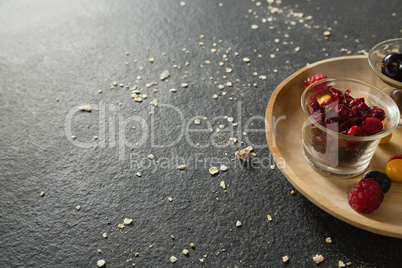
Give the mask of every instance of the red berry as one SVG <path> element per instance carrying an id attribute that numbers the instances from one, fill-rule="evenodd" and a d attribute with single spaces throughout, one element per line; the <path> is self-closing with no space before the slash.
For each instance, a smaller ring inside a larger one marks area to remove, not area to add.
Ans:
<path id="1" fill-rule="evenodd" d="M 362 122 L 361 126 L 369 135 L 373 135 L 379 132 L 383 129 L 383 125 L 381 120 L 376 117 L 368 117 Z"/>
<path id="2" fill-rule="evenodd" d="M 402 154 L 398 154 L 393 156 L 387 161 L 390 162 L 391 160 L 398 159 L 402 159 Z"/>
<path id="3" fill-rule="evenodd" d="M 327 78 L 327 76 L 323 74 L 317 74 L 308 78 L 304 82 L 305 88 L 309 86 L 311 84 L 317 81 Z"/>
<path id="4" fill-rule="evenodd" d="M 352 188 L 348 195 L 348 203 L 355 211 L 365 213 L 367 214 L 372 212 L 378 208 L 383 201 L 384 195 L 378 183 L 373 179 L 371 178 L 367 178 L 362 180 Z"/>

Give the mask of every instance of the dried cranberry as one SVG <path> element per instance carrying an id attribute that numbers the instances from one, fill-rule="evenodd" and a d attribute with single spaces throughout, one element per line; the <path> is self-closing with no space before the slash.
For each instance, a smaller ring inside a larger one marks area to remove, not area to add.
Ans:
<path id="1" fill-rule="evenodd" d="M 325 115 L 322 113 L 318 111 L 314 113 L 313 112 L 312 116 L 316 122 L 317 122 L 322 125 L 324 124 L 325 120 Z"/>
<path id="2" fill-rule="evenodd" d="M 327 76 L 323 74 L 317 74 L 308 78 L 304 81 L 305 88 L 309 86 L 311 84 L 317 81 L 327 78 Z"/>
<path id="3" fill-rule="evenodd" d="M 382 109 L 375 106 L 372 106 L 371 108 L 370 106 L 371 116 L 376 117 L 382 121 L 384 120 L 386 116 L 384 110 L 382 110 Z"/>
<path id="4" fill-rule="evenodd" d="M 342 92 L 334 88 L 332 88 L 330 89 L 331 93 L 331 98 L 335 101 L 339 101 L 344 100 L 344 96 L 343 96 Z"/>
<path id="5" fill-rule="evenodd" d="M 361 119 L 357 117 L 352 117 L 345 121 L 341 124 L 340 125 L 339 129 L 341 132 L 347 130 L 353 126 L 357 126 L 360 125 L 361 121 Z"/>
<path id="6" fill-rule="evenodd" d="M 349 89 L 347 89 L 344 94 L 345 101 L 346 101 L 345 103 L 349 106 L 351 106 L 350 102 L 355 99 L 350 95 L 351 90 Z"/>
<path id="7" fill-rule="evenodd" d="M 352 100 L 351 99 L 350 104 L 351 106 L 360 105 L 358 104 L 364 103 L 364 98 L 356 98 Z"/>
<path id="8" fill-rule="evenodd" d="M 330 103 L 325 106 L 324 107 L 324 111 L 326 118 L 334 120 L 338 121 L 337 120 L 339 119 L 339 115 L 336 110 L 336 108 L 338 105 L 337 101 L 332 103 Z"/>
<path id="9" fill-rule="evenodd" d="M 376 117 L 368 117 L 362 122 L 361 126 L 369 135 L 373 135 L 379 132 L 383 129 L 383 125 L 381 121 L 381 120 Z"/>
<path id="10" fill-rule="evenodd" d="M 346 135 L 351 136 L 367 136 L 367 133 L 366 132 L 362 127 L 358 126 L 353 126 L 348 130 L 346 131 Z"/>
<path id="11" fill-rule="evenodd" d="M 344 104 L 340 104 L 335 107 L 335 111 L 338 115 L 339 119 L 342 121 L 346 120 L 351 117 L 351 112 L 349 108 Z"/>
<path id="12" fill-rule="evenodd" d="M 311 95 L 310 98 L 310 105 L 314 112 L 315 111 L 316 111 L 320 109 L 320 106 L 318 102 L 316 97 L 313 95 Z"/>

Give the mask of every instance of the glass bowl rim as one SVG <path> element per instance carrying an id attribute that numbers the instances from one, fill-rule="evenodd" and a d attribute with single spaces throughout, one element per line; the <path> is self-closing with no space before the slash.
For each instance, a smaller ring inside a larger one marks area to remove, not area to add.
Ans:
<path id="1" fill-rule="evenodd" d="M 391 133 L 398 127 L 400 116 L 399 109 L 396 104 L 392 99 L 392 98 L 382 91 L 376 87 L 370 84 L 360 80 L 351 78 L 341 77 L 336 77 L 334 78 L 327 78 L 319 80 L 309 85 L 303 92 L 301 96 L 301 105 L 304 112 L 308 120 L 310 121 L 317 127 L 321 130 L 333 136 L 335 136 L 341 139 L 356 141 L 371 141 L 383 138 L 383 137 L 387 136 Z M 306 95 L 310 88 L 317 84 L 327 81 L 348 81 L 361 84 L 369 87 L 380 93 L 385 98 L 389 98 L 392 102 L 391 101 L 393 108 L 398 112 L 397 120 L 395 120 L 394 124 L 390 126 L 388 130 L 384 132 L 382 131 L 376 134 L 368 136 L 350 136 L 337 132 L 331 130 L 318 123 L 317 121 L 313 119 L 307 108 L 304 104 L 304 100 Z"/>

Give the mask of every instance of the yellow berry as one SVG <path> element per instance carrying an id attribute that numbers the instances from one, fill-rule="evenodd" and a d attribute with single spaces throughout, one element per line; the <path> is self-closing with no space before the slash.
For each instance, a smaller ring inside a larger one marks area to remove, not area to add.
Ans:
<path id="1" fill-rule="evenodd" d="M 402 181 L 402 159 L 394 159 L 390 161 L 389 161 L 386 166 L 386 175 L 393 181 Z"/>

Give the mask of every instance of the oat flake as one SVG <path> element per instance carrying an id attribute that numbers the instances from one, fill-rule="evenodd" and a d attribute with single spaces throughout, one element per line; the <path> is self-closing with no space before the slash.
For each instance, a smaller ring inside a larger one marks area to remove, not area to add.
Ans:
<path id="1" fill-rule="evenodd" d="M 124 222 L 124 225 L 130 225 L 134 222 L 133 221 L 132 219 L 125 218 L 123 222 Z"/>
<path id="2" fill-rule="evenodd" d="M 106 262 L 105 260 L 98 260 L 97 262 L 97 266 L 100 267 L 101 267 L 105 266 Z"/>
<path id="3" fill-rule="evenodd" d="M 319 254 L 315 255 L 313 258 L 313 261 L 318 264 L 319 263 L 323 261 L 324 261 L 324 257 L 321 255 L 317 255 Z"/>
<path id="4" fill-rule="evenodd" d="M 186 167 L 186 165 L 181 165 L 179 166 L 178 167 L 179 170 L 184 170 Z"/>
<path id="5" fill-rule="evenodd" d="M 211 175 L 215 175 L 215 174 L 219 173 L 219 169 L 216 167 L 211 167 L 210 169 L 209 167 L 209 172 Z"/>

